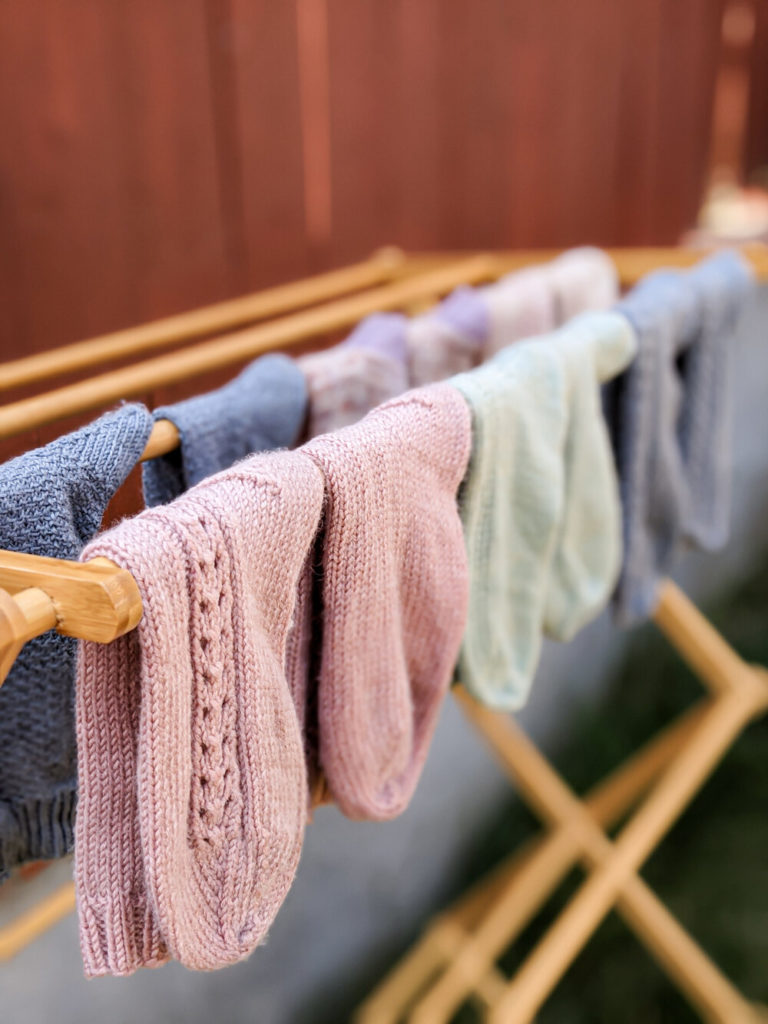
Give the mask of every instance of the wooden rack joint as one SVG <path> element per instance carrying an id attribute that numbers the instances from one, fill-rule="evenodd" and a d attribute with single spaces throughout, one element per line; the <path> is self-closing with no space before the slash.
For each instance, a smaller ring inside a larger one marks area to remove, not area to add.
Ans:
<path id="1" fill-rule="evenodd" d="M 81 563 L 0 550 L 0 624 L 3 640 L 0 650 L 0 683 L 4 679 L 20 649 L 26 641 L 52 628 L 64 635 L 106 643 L 134 628 L 142 617 L 142 603 L 138 588 L 131 574 L 104 557 Z"/>

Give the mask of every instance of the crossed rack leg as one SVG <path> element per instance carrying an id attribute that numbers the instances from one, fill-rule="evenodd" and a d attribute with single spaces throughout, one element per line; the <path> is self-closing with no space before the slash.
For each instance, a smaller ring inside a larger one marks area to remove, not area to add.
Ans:
<path id="1" fill-rule="evenodd" d="M 665 583 L 654 620 L 712 693 L 651 741 L 582 800 L 573 793 L 510 717 L 484 709 L 460 689 L 456 695 L 469 719 L 479 729 L 527 801 L 549 827 L 545 835 L 511 857 L 434 921 L 414 948 L 358 1010 L 357 1024 L 385 1024 L 406 1019 L 411 1024 L 435 1024 L 448 1020 L 469 996 L 479 1002 L 491 1024 L 523 1024 L 530 1021 L 605 915 L 615 906 L 704 1020 L 724 1024 L 751 1024 L 766 1019 L 763 1011 L 747 1002 L 636 873 L 750 720 L 768 709 L 768 673 L 745 664 L 675 585 Z M 495 968 L 495 962 L 577 862 L 589 870 L 589 877 L 510 981 Z M 613 842 L 604 832 L 634 807 L 638 808 Z"/>

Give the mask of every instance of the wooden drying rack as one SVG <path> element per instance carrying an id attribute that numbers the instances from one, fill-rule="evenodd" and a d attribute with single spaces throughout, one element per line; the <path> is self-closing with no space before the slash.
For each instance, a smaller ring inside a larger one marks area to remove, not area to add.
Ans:
<path id="1" fill-rule="evenodd" d="M 654 619 L 709 689 L 711 696 L 662 733 L 583 800 L 575 796 L 510 717 L 482 708 L 459 687 L 454 691 L 464 711 L 549 828 L 544 838 L 513 857 L 428 927 L 423 939 L 358 1011 L 359 1024 L 393 1024 L 403 1018 L 419 1024 L 447 1022 L 467 995 L 478 998 L 492 1024 L 528 1023 L 607 911 L 616 906 L 705 1020 L 731 1024 L 753 1024 L 764 1017 L 725 978 L 636 873 L 747 723 L 768 708 L 768 676 L 763 669 L 745 665 L 681 591 L 670 582 L 663 586 Z M 367 314 L 381 310 L 422 308 L 461 283 L 480 283 L 557 254 L 547 251 L 407 255 L 390 247 L 359 264 L 254 295 L 4 365 L 0 391 L 227 330 L 233 333 L 0 407 L 0 439 L 169 384 L 353 325 Z M 83 564 L 0 551 L 0 683 L 26 640 L 53 628 L 66 635 L 105 643 L 137 626 L 142 614 L 140 594 L 130 574 L 102 557 Z M 587 881 L 511 981 L 499 974 L 494 962 L 577 861 L 591 872 Z M 74 907 L 74 889 L 70 883 L 0 932 L 0 960 L 13 955 Z M 701 249 L 608 249 L 625 287 L 658 266 L 689 266 L 703 255 Z M 179 435 L 167 420 L 156 423 L 143 457 L 150 458 L 176 448 Z M 768 282 L 768 248 L 756 245 L 744 250 L 760 279 Z M 603 830 L 637 804 L 639 808 L 613 842 Z"/>

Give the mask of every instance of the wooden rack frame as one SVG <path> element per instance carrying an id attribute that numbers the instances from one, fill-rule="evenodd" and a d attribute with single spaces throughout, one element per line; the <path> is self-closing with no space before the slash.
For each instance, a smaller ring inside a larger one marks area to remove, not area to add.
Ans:
<path id="1" fill-rule="evenodd" d="M 492 1024 L 516 1024 L 529 1021 L 607 912 L 615 905 L 705 1020 L 724 1024 L 753 1024 L 764 1017 L 734 988 L 639 877 L 638 870 L 749 720 L 768 709 L 768 677 L 763 669 L 746 666 L 677 588 L 668 582 L 661 593 L 655 620 L 712 693 L 580 801 L 510 718 L 486 710 L 457 687 L 456 698 L 549 830 L 542 839 L 516 854 L 432 923 L 417 946 L 359 1009 L 358 1024 L 385 1024 L 405 1019 L 418 1024 L 440 1024 L 470 995 L 480 1000 Z M 486 281 L 555 253 L 427 254 L 404 258 L 391 250 L 362 264 L 241 300 L 178 318 L 75 346 L 61 352 L 67 370 L 90 365 L 102 344 L 106 359 L 150 349 L 360 289 L 365 291 L 63 388 L 0 408 L 0 439 L 170 383 L 348 326 L 377 309 L 422 309 L 458 284 Z M 142 614 L 140 597 L 132 576 L 104 558 L 81 564 L 0 551 L 0 684 L 25 641 L 50 629 L 104 643 L 136 626 Z M 580 861 L 590 872 L 586 882 L 511 982 L 498 972 L 494 961 L 529 921 L 571 867 Z M 0 932 L 0 960 L 13 955 L 74 907 L 74 887 L 69 883 Z M 611 250 L 622 284 L 630 284 L 656 266 L 690 264 L 703 255 L 700 250 Z M 170 451 L 179 441 L 172 425 L 162 420 L 154 428 L 144 458 Z M 34 357 L 15 363 L 18 383 L 48 377 Z M 747 251 L 760 280 L 768 280 L 768 248 L 752 247 Z M 638 808 L 614 841 L 603 830 Z"/>
<path id="2" fill-rule="evenodd" d="M 678 588 L 669 581 L 662 588 L 654 620 L 711 694 L 661 733 L 580 801 L 511 717 L 485 709 L 459 688 L 456 695 L 468 718 L 480 732 L 533 810 L 541 817 L 547 829 L 543 837 L 514 854 L 427 926 L 422 938 L 358 1010 L 355 1024 L 441 1024 L 450 1020 L 467 997 L 478 1000 L 490 1024 L 528 1024 L 605 915 L 615 907 L 704 1020 L 719 1024 L 753 1024 L 768 1019 L 765 1008 L 751 1005 L 722 974 L 637 873 L 749 721 L 768 710 L 768 674 L 763 668 L 746 665 Z M 585 882 L 511 980 L 499 973 L 496 962 L 577 862 L 589 873 Z M 613 841 L 604 830 L 623 818 L 636 805 L 637 809 Z"/>

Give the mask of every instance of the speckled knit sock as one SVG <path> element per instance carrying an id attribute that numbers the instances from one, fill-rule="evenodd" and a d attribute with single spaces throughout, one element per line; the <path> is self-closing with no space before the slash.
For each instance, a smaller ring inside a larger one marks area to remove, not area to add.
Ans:
<path id="1" fill-rule="evenodd" d="M 443 384 L 413 391 L 374 410 L 358 424 L 310 442 L 301 449 L 322 468 L 326 484 L 322 562 L 323 637 L 317 690 L 320 758 L 332 797 L 345 814 L 357 818 L 388 819 L 406 808 L 421 772 L 441 704 L 450 680 L 465 623 L 468 582 L 465 550 L 455 494 L 466 467 L 470 446 L 470 414 L 465 402 L 455 389 Z"/>
<path id="2" fill-rule="evenodd" d="M 407 371 L 398 346 L 399 331 L 390 329 L 392 318 L 383 313 L 368 318 L 361 323 L 345 342 L 325 350 L 300 357 L 297 362 L 307 381 L 309 404 L 306 436 L 310 438 L 354 423 L 377 405 L 405 391 L 408 385 Z"/>
<path id="3" fill-rule="evenodd" d="M 301 849 L 307 802 L 304 756 L 297 718 L 284 667 L 286 638 L 293 613 L 297 582 L 319 522 L 323 490 L 322 474 L 307 457 L 283 452 L 256 456 L 198 485 L 173 503 L 125 521 L 90 544 L 82 557 L 106 556 L 131 571 L 141 591 L 145 614 L 137 630 L 108 645 L 81 643 L 78 672 L 77 718 L 81 789 L 77 829 L 76 875 L 82 949 L 87 974 L 124 974 L 172 955 L 190 968 L 211 969 L 242 959 L 262 940 L 292 882 Z"/>
<path id="4" fill-rule="evenodd" d="M 488 310 L 477 292 L 467 286 L 456 290 L 429 313 L 408 320 L 405 326 L 405 341 L 407 353 L 409 386 L 416 387 L 443 380 L 452 375 L 469 369 L 479 362 L 489 327 Z"/>

